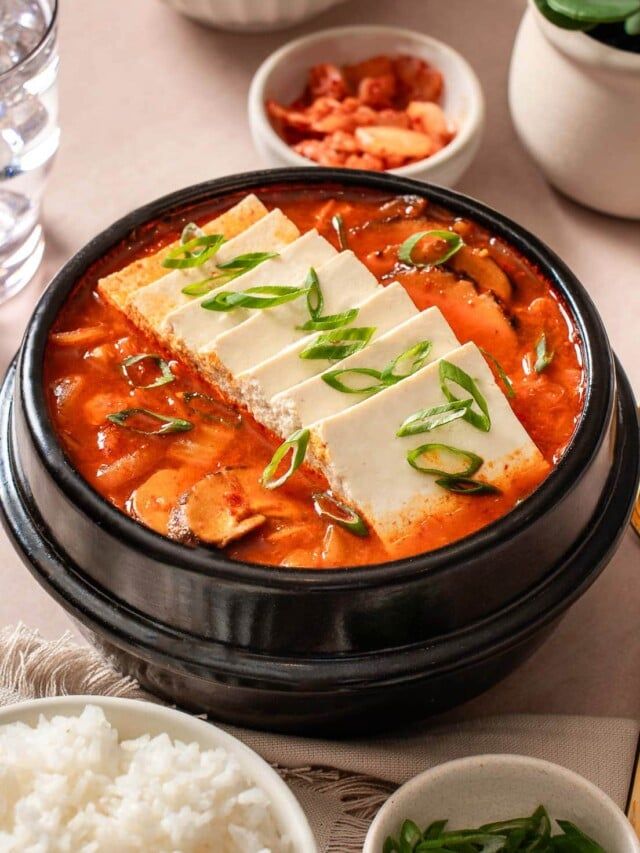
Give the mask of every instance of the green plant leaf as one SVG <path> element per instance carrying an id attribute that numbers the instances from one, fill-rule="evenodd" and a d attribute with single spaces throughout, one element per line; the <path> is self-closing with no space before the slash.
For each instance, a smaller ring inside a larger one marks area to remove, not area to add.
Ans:
<path id="1" fill-rule="evenodd" d="M 625 31 L 629 36 L 633 36 L 640 35 L 640 10 L 626 19 L 624 27 Z"/>
<path id="2" fill-rule="evenodd" d="M 547 0 L 548 5 L 553 11 L 577 21 L 588 23 L 601 23 L 622 21 L 640 9 L 640 0 Z"/>
<path id="3" fill-rule="evenodd" d="M 548 5 L 547 0 L 535 0 L 536 5 L 541 14 L 554 25 L 560 28 L 570 30 L 585 30 L 592 26 L 592 22 L 577 21 L 565 15 L 561 15 L 555 11 Z"/>

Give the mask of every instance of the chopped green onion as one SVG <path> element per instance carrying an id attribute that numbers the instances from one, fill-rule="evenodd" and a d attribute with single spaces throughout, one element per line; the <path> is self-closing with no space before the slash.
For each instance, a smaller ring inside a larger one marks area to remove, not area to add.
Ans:
<path id="1" fill-rule="evenodd" d="M 232 411 L 222 402 L 204 393 L 193 391 L 186 391 L 181 395 L 189 412 L 200 416 L 205 420 L 211 422 L 219 423 L 225 426 L 236 428 L 242 426 L 242 418 L 240 414 Z M 193 402 L 198 401 L 198 406 Z"/>
<path id="2" fill-rule="evenodd" d="M 143 408 L 131 408 L 107 415 L 107 420 L 117 425 L 134 432 L 146 435 L 164 435 L 172 433 L 188 431 L 193 428 L 193 424 L 187 420 L 162 415 Z M 150 418 L 163 424 L 158 430 L 151 430 L 139 428 L 132 426 L 128 423 L 129 419 L 138 415 Z"/>
<path id="3" fill-rule="evenodd" d="M 317 320 L 321 314 L 324 303 L 323 295 L 321 289 L 319 280 L 315 269 L 311 266 L 304 283 L 307 295 L 307 307 L 312 320 Z"/>
<path id="4" fill-rule="evenodd" d="M 330 331 L 320 335 L 300 353 L 299 358 L 314 360 L 320 359 L 333 360 L 341 360 L 357 352 L 366 346 L 375 332 L 375 327 L 349 327 Z"/>
<path id="5" fill-rule="evenodd" d="M 370 533 L 364 521 L 358 513 L 351 507 L 335 498 L 330 492 L 322 492 L 312 494 L 314 508 L 317 514 L 321 517 L 325 517 L 357 536 L 364 537 Z"/>
<path id="6" fill-rule="evenodd" d="M 268 285 L 249 288 L 244 291 L 224 291 L 216 293 L 211 299 L 205 300 L 201 303 L 201 307 L 207 310 L 226 312 L 243 308 L 261 310 L 284 304 L 299 298 L 307 293 L 307 289 L 303 287 Z"/>
<path id="7" fill-rule="evenodd" d="M 480 409 L 480 413 L 469 407 L 463 416 L 465 420 L 481 431 L 488 432 L 491 428 L 491 421 L 486 400 L 480 391 L 475 381 L 463 370 L 450 362 L 443 359 L 440 362 L 439 372 L 441 388 L 445 396 L 450 402 L 459 400 L 448 387 L 447 382 L 453 382 L 461 387 L 470 394 Z"/>
<path id="8" fill-rule="evenodd" d="M 194 222 L 189 222 L 184 227 L 181 233 L 180 244 L 184 245 L 197 237 L 205 236 L 205 231 Z"/>
<path id="9" fill-rule="evenodd" d="M 471 452 L 443 444 L 435 443 L 430 443 L 419 446 L 407 453 L 407 460 L 411 466 L 422 473 L 449 478 L 467 478 L 473 475 L 482 465 L 484 460 L 479 456 Z M 426 467 L 420 464 L 420 459 L 428 453 L 436 457 L 436 460 L 444 454 L 448 454 L 467 462 L 466 467 L 457 471 L 448 471 L 442 468 L 432 467 Z"/>
<path id="10" fill-rule="evenodd" d="M 303 324 L 296 327 L 299 331 L 320 331 L 337 329 L 350 324 L 357 318 L 359 311 L 356 307 L 337 314 L 323 316 L 307 321 Z"/>
<path id="11" fill-rule="evenodd" d="M 122 371 L 125 377 L 133 387 L 149 390 L 173 382 L 175 378 L 167 361 L 157 354 L 151 354 L 143 353 L 126 358 L 121 365 Z M 160 372 L 159 376 L 155 380 L 148 384 L 137 384 L 129 373 L 129 368 L 147 359 L 153 360 L 156 364 Z"/>
<path id="12" fill-rule="evenodd" d="M 204 295 L 216 286 L 225 284 L 257 266 L 264 261 L 279 256 L 278 252 L 254 252 L 237 256 L 226 262 L 218 264 L 218 270 L 223 270 L 209 277 L 182 288 L 182 293 L 191 296 Z"/>
<path id="13" fill-rule="evenodd" d="M 436 480 L 436 484 L 455 494 L 468 495 L 500 494 L 500 490 L 496 487 L 488 483 L 478 481 L 465 477 L 452 475 Z"/>
<path id="14" fill-rule="evenodd" d="M 370 394 L 375 393 L 388 386 L 389 383 L 382 380 L 380 371 L 370 368 L 345 368 L 326 372 L 321 374 L 321 379 L 332 388 L 343 393 L 354 394 Z M 348 376 L 367 376 L 379 380 L 375 383 L 360 387 L 350 387 L 340 378 Z"/>
<path id="15" fill-rule="evenodd" d="M 460 418 L 464 418 L 472 403 L 471 399 L 454 401 L 444 404 L 419 410 L 405 419 L 396 433 L 397 437 L 404 437 L 431 431 L 437 428 Z"/>
<path id="16" fill-rule="evenodd" d="M 427 230 L 417 232 L 412 235 L 403 242 L 398 251 L 398 256 L 399 260 L 406 264 L 419 268 L 439 265 L 445 262 L 453 256 L 464 245 L 464 241 L 460 235 L 454 232 L 446 230 Z M 413 259 L 413 251 L 416 246 L 424 237 L 432 237 L 446 242 L 448 247 L 444 254 L 436 260 L 428 263 L 422 263 Z"/>
<path id="17" fill-rule="evenodd" d="M 165 268 L 178 269 L 196 267 L 200 266 L 215 255 L 225 240 L 224 236 L 220 234 L 206 235 L 196 237 L 170 250 L 162 263 Z"/>
<path id="18" fill-rule="evenodd" d="M 408 845 L 408 849 L 411 850 L 422 840 L 422 832 L 414 821 L 407 819 L 402 824 L 400 832 L 400 840 L 402 845 Z"/>
<path id="19" fill-rule="evenodd" d="M 347 235 L 342 216 L 339 214 L 335 214 L 331 219 L 331 224 L 338 237 L 338 242 L 340 250 L 348 250 L 349 247 Z"/>
<path id="20" fill-rule="evenodd" d="M 406 350 L 391 361 L 383 368 L 381 376 L 383 380 L 400 380 L 406 378 L 414 373 L 424 365 L 428 358 L 432 348 L 432 341 L 425 340 L 414 345 Z M 400 374 L 394 372 L 397 366 L 403 362 L 411 360 L 408 372 Z"/>
<path id="21" fill-rule="evenodd" d="M 278 447 L 269 463 L 263 472 L 260 481 L 261 485 L 268 489 L 278 488 L 286 482 L 300 466 L 304 460 L 309 439 L 309 429 L 302 429 L 295 432 L 284 442 Z M 291 461 L 288 469 L 278 479 L 274 479 L 281 462 L 291 450 Z"/>
<path id="22" fill-rule="evenodd" d="M 536 360 L 534 366 L 534 370 L 538 373 L 543 372 L 551 363 L 554 357 L 555 353 L 547 350 L 546 334 L 543 332 L 540 337 L 535 346 Z"/>
<path id="23" fill-rule="evenodd" d="M 490 353 L 484 349 L 480 348 L 483 354 L 495 367 L 501 380 L 505 386 L 507 398 L 512 398 L 516 396 L 516 393 L 511 379 L 505 371 L 499 361 Z"/>

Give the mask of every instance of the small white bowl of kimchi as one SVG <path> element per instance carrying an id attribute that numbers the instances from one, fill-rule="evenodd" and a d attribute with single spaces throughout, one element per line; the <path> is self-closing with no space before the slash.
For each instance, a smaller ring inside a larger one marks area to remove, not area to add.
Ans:
<path id="1" fill-rule="evenodd" d="M 484 99 L 480 83 L 468 62 L 451 47 L 431 37 L 408 30 L 375 26 L 351 26 L 322 31 L 289 43 L 270 55 L 258 69 L 251 84 L 248 102 L 249 121 L 255 145 L 266 164 L 273 167 L 314 165 L 383 171 L 449 186 L 454 185 L 471 163 L 479 147 L 484 125 Z"/>

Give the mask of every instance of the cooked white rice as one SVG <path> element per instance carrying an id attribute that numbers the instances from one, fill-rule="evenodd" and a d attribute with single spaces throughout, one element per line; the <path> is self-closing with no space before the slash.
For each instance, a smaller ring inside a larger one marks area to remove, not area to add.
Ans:
<path id="1" fill-rule="evenodd" d="M 223 748 L 203 750 L 195 743 L 172 742 L 166 734 L 119 742 L 118 732 L 109 724 L 100 708 L 88 705 L 79 717 L 40 718 L 37 728 L 18 723 L 0 726 L 0 851 L 19 851 L 23 853 L 124 853 L 142 851 L 178 853 L 284 853 L 291 848 L 277 829 L 268 796 L 245 777 L 236 759 Z"/>

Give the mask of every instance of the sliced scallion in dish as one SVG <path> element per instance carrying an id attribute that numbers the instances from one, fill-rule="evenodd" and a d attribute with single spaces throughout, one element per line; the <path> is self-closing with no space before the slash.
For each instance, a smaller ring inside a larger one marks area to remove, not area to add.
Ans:
<path id="1" fill-rule="evenodd" d="M 359 311 L 356 307 L 337 314 L 327 315 L 309 320 L 296 328 L 302 331 L 321 331 L 337 329 L 350 324 L 357 318 Z"/>
<path id="2" fill-rule="evenodd" d="M 220 401 L 206 394 L 195 391 L 184 391 L 181 396 L 190 414 L 198 415 L 206 421 L 214 423 L 218 423 L 228 427 L 237 428 L 242 425 L 242 418 L 240 414 L 233 411 Z"/>
<path id="3" fill-rule="evenodd" d="M 507 397 L 512 398 L 516 396 L 516 393 L 511 379 L 497 359 L 490 353 L 484 349 L 480 348 L 484 356 L 494 365 L 505 388 Z"/>
<path id="4" fill-rule="evenodd" d="M 353 534 L 362 537 L 368 536 L 369 532 L 366 524 L 359 514 L 350 506 L 340 501 L 329 492 L 320 492 L 312 495 L 314 509 L 318 515 L 329 519 Z"/>
<path id="5" fill-rule="evenodd" d="M 208 235 L 204 234 L 188 240 L 170 250 L 162 263 L 165 268 L 176 269 L 198 267 L 214 256 L 225 241 L 224 236 L 220 234 Z"/>
<path id="6" fill-rule="evenodd" d="M 307 306 L 311 319 L 316 321 L 321 314 L 324 304 L 324 300 L 318 277 L 315 269 L 311 266 L 304 283 L 307 294 Z"/>
<path id="7" fill-rule="evenodd" d="M 398 251 L 398 256 L 399 260 L 408 265 L 418 268 L 441 265 L 451 258 L 464 245 L 464 241 L 460 235 L 452 231 L 435 229 L 437 230 L 427 230 L 414 233 L 403 242 Z M 428 262 L 420 262 L 414 259 L 413 253 L 418 243 L 426 237 L 433 238 L 439 241 L 444 241 L 447 245 L 446 250 L 435 260 Z"/>
<path id="8" fill-rule="evenodd" d="M 244 291 L 226 291 L 218 292 L 210 299 L 203 301 L 200 306 L 207 310 L 223 312 L 236 310 L 240 308 L 258 310 L 262 310 L 278 306 L 295 300 L 307 294 L 307 288 L 300 287 L 271 285 L 251 287 Z"/>
<path id="9" fill-rule="evenodd" d="M 128 357 L 121 364 L 122 372 L 129 383 L 134 387 L 146 390 L 156 388 L 173 382 L 175 378 L 167 361 L 159 355 L 155 354 L 142 353 Z M 141 384 L 135 380 L 128 369 L 147 360 L 154 361 L 158 369 L 159 373 L 156 379 L 147 384 Z"/>
<path id="10" fill-rule="evenodd" d="M 299 353 L 299 358 L 314 360 L 320 359 L 333 360 L 341 360 L 357 352 L 366 346 L 375 332 L 375 327 L 346 327 L 327 332 L 320 335 Z"/>
<path id="11" fill-rule="evenodd" d="M 186 286 L 181 291 L 186 295 L 193 296 L 204 295 L 216 286 L 220 286 L 249 271 L 265 261 L 278 256 L 278 252 L 253 252 L 236 256 L 228 261 L 218 264 L 218 272 L 209 277 Z"/>
<path id="12" fill-rule="evenodd" d="M 343 217 L 339 214 L 335 214 L 331 219 L 331 224 L 337 235 L 339 247 L 341 251 L 349 249 L 347 233 L 344 224 Z"/>
<path id="13" fill-rule="evenodd" d="M 189 431 L 193 428 L 193 424 L 187 420 L 163 415 L 144 408 L 131 408 L 107 415 L 107 420 L 130 431 L 146 435 L 165 435 L 173 433 Z M 137 426 L 129 421 L 134 418 L 138 419 L 143 422 L 150 420 L 162 424 L 159 428 L 153 429 L 145 428 L 142 423 Z"/>
<path id="14" fill-rule="evenodd" d="M 261 485 L 268 489 L 276 489 L 285 484 L 300 466 L 304 460 L 309 440 L 309 429 L 301 429 L 291 434 L 288 439 L 278 447 L 269 463 L 263 471 L 260 481 Z M 276 478 L 277 471 L 280 465 L 289 453 L 291 453 L 291 460 L 288 468 L 281 476 Z"/>
<path id="15" fill-rule="evenodd" d="M 398 381 L 411 375 L 421 368 L 425 364 L 429 357 L 432 347 L 431 341 L 426 340 L 420 342 L 409 348 L 388 363 L 383 369 L 381 374 L 381 378 L 386 381 Z M 408 371 L 401 373 L 395 373 L 396 369 L 402 366 L 404 362 L 408 362 Z"/>
<path id="16" fill-rule="evenodd" d="M 338 369 L 321 374 L 321 379 L 328 385 L 341 393 L 354 394 L 370 394 L 375 393 L 388 386 L 388 382 L 383 381 L 379 370 L 364 367 L 362 368 L 348 368 Z M 373 383 L 363 383 L 355 377 L 362 376 L 377 380 Z M 353 385 L 347 384 L 347 377 L 351 377 L 355 384 Z"/>
<path id="17" fill-rule="evenodd" d="M 554 357 L 554 352 L 550 352 L 547 347 L 546 335 L 543 331 L 535 346 L 536 360 L 534 364 L 534 370 L 538 373 L 540 373 L 547 369 Z"/>
<path id="18" fill-rule="evenodd" d="M 470 394 L 480 410 L 479 412 L 469 406 L 463 416 L 466 421 L 481 431 L 488 432 L 491 427 L 491 421 L 486 400 L 480 391 L 475 380 L 459 367 L 442 358 L 439 368 L 440 384 L 445 397 L 451 402 L 460 400 L 450 389 L 448 383 L 456 384 Z"/>
<path id="19" fill-rule="evenodd" d="M 419 410 L 405 419 L 396 433 L 397 437 L 404 437 L 431 431 L 443 425 L 464 417 L 472 403 L 471 399 L 453 401 L 443 404 Z"/>
<path id="20" fill-rule="evenodd" d="M 483 459 L 475 453 L 440 443 L 427 443 L 407 452 L 407 461 L 415 469 L 423 473 L 446 478 L 466 478 L 470 477 L 479 470 L 483 463 Z M 448 470 L 442 467 L 435 467 L 445 465 L 447 458 L 456 465 L 461 462 L 466 466 L 455 470 Z M 424 464 L 425 457 L 428 461 Z"/>
<path id="21" fill-rule="evenodd" d="M 456 494 L 465 495 L 476 495 L 499 494 L 500 490 L 496 487 L 488 483 L 471 479 L 467 477 L 457 477 L 451 476 L 435 480 L 436 484 L 445 489 Z"/>

